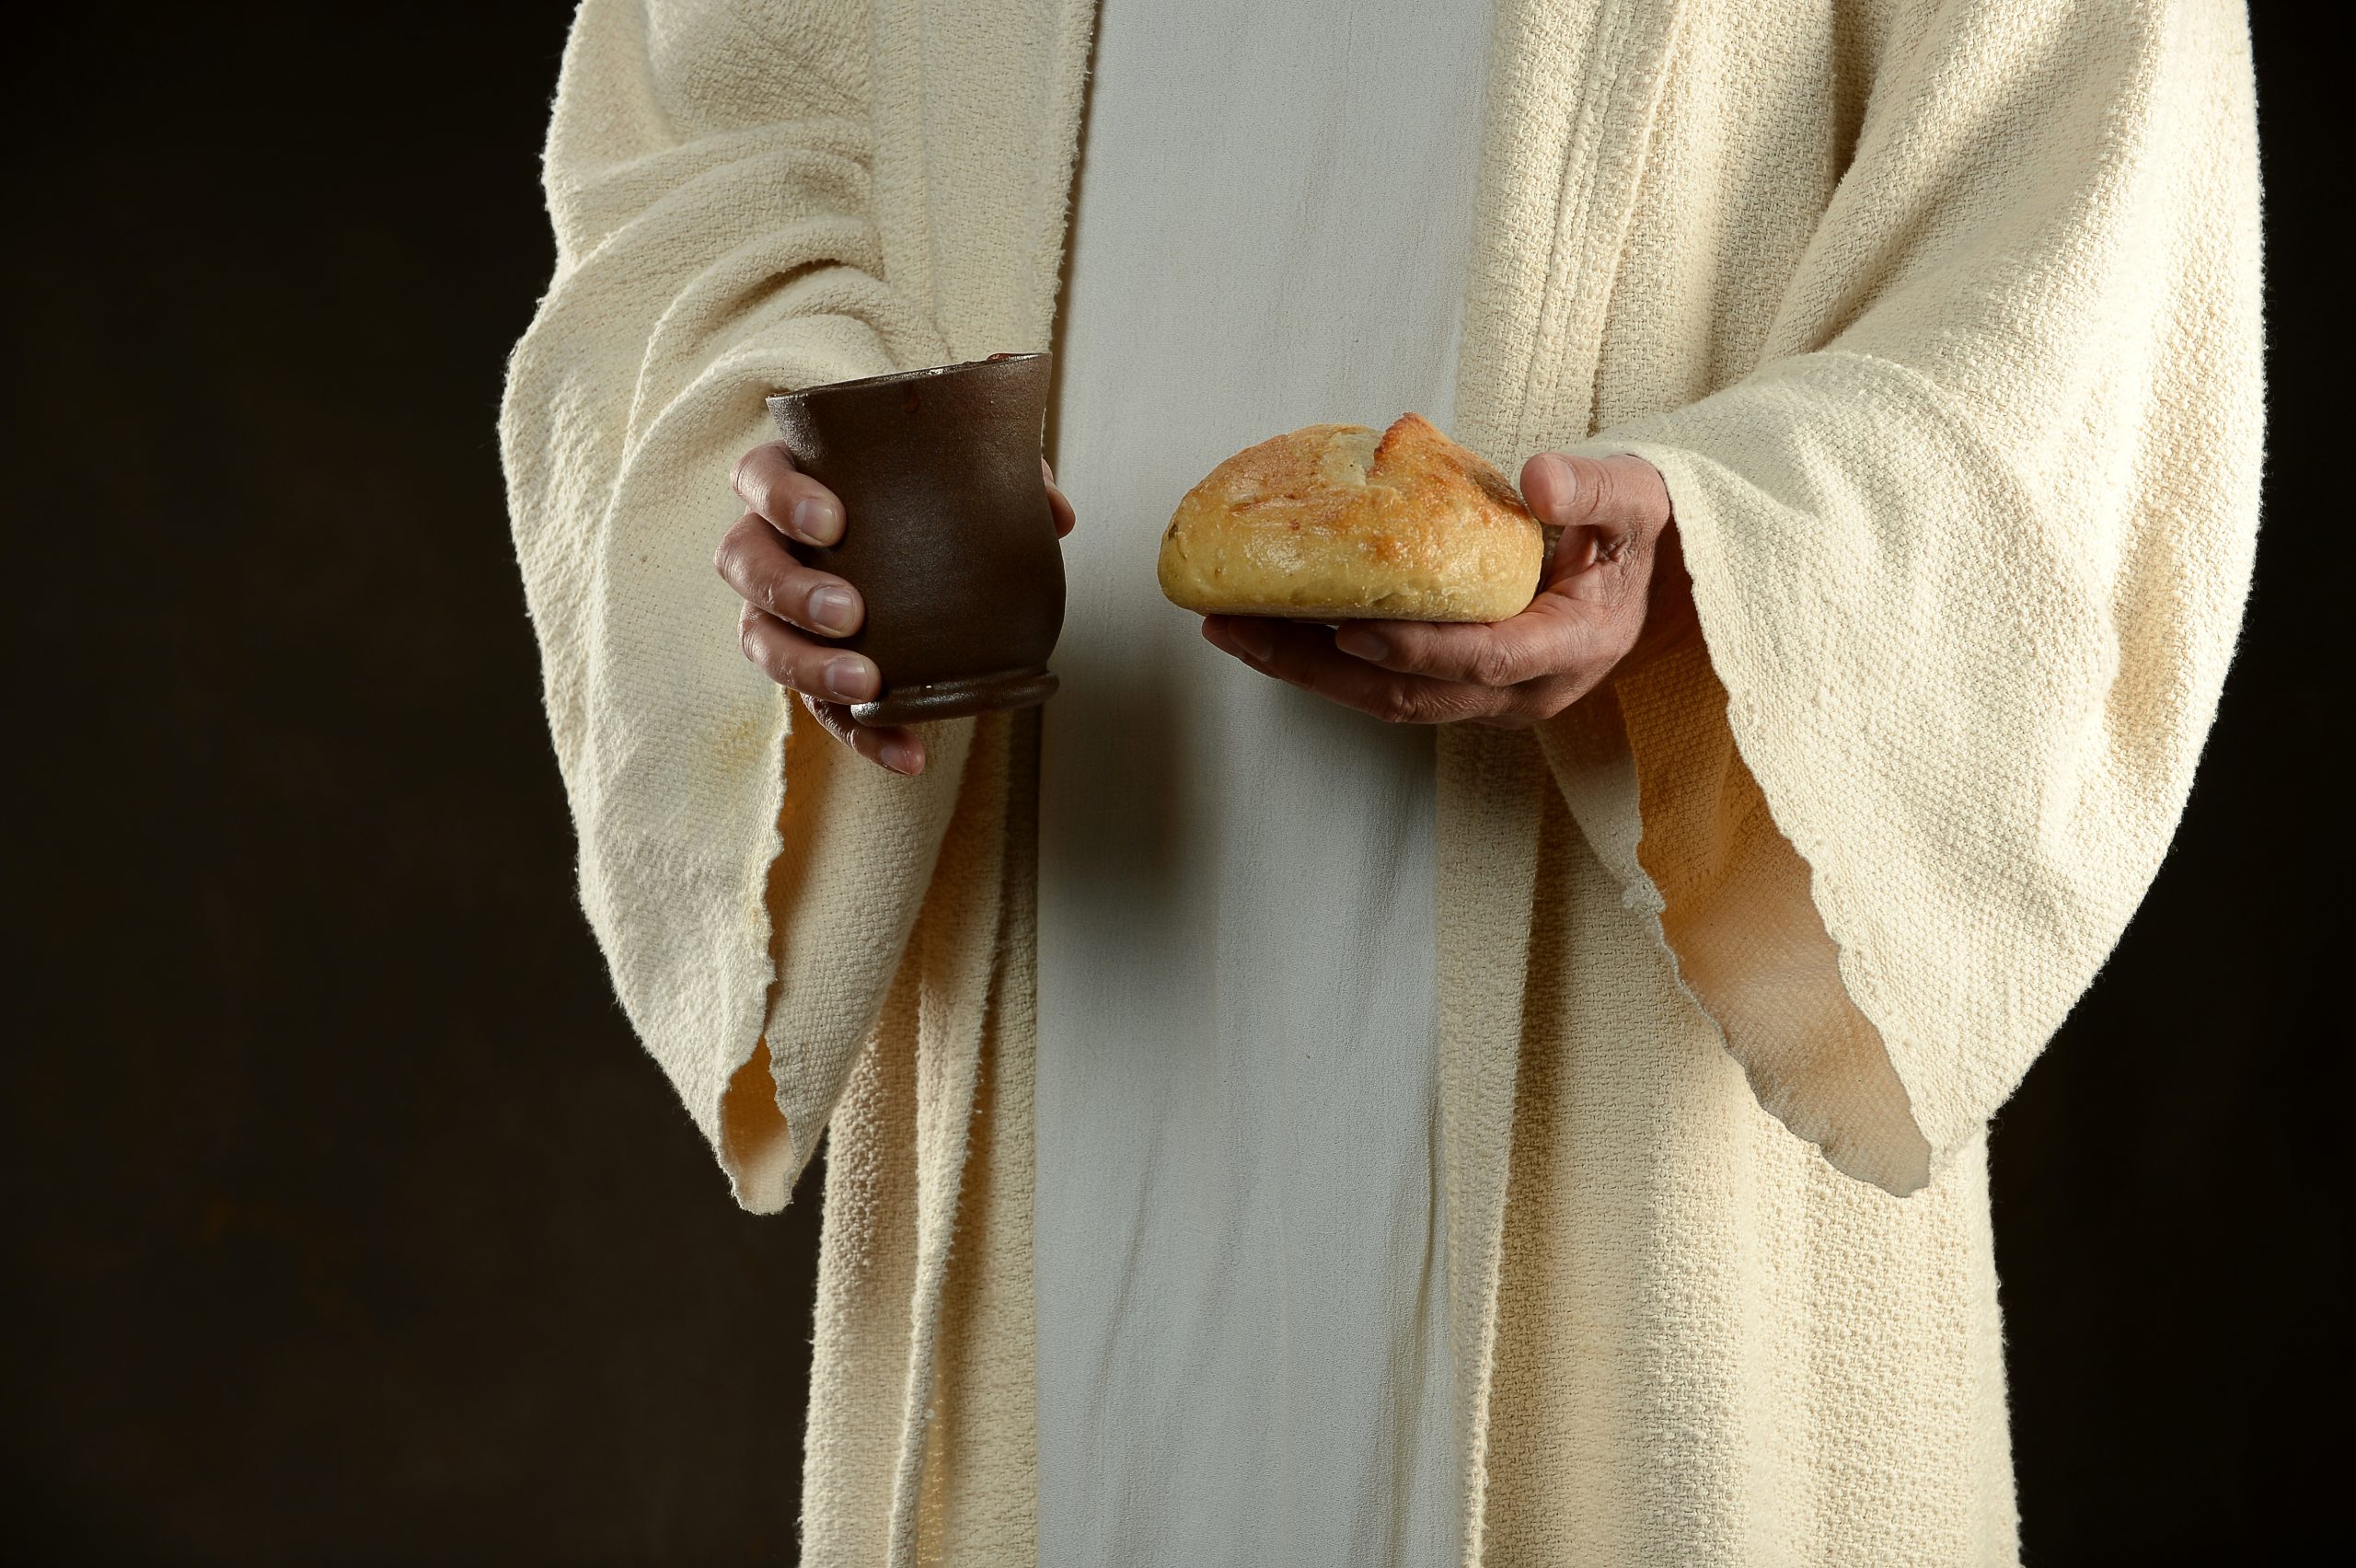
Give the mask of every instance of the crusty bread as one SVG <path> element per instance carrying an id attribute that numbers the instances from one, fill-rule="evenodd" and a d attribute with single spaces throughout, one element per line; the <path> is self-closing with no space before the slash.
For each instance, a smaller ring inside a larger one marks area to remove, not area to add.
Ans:
<path id="1" fill-rule="evenodd" d="M 1409 412 L 1380 435 L 1360 425 L 1318 424 L 1265 441 L 1223 461 L 1183 499 L 1163 538 L 1158 567 L 1160 585 L 1172 602 L 1196 613 L 1274 616 L 1321 621 L 1375 618 L 1488 623 L 1526 609 L 1536 591 L 1544 552 L 1543 532 L 1505 478 L 1484 460 L 1450 441 L 1421 416 Z"/>

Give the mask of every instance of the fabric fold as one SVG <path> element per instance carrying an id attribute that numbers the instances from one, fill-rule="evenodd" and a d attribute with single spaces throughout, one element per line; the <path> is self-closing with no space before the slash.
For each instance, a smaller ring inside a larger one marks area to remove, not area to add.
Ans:
<path id="1" fill-rule="evenodd" d="M 710 566 L 719 539 L 741 511 L 726 478 L 742 452 L 771 437 L 766 394 L 946 360 L 941 335 L 920 305 L 880 281 L 882 248 L 870 219 L 863 21 L 856 13 L 797 6 L 791 16 L 702 8 L 684 16 L 613 0 L 589 0 L 567 46 L 543 169 L 560 252 L 554 278 L 512 361 L 500 429 L 514 538 L 542 658 L 551 732 L 581 840 L 581 897 L 633 1027 L 665 1070 L 748 1207 L 782 1207 L 873 1025 L 953 806 L 969 726 L 933 740 L 937 766 L 915 781 L 839 764 L 826 744 L 790 745 L 787 698 L 737 651 L 735 598 Z M 827 919 L 797 913 L 772 934 L 770 908 L 812 908 L 780 880 L 829 890 Z M 744 1092 L 757 1053 L 774 1078 L 769 1109 Z M 827 834 L 787 793 L 826 802 Z"/>
<path id="2" fill-rule="evenodd" d="M 1687 988 L 1720 1025 L 1767 1107 L 1845 1171 L 1900 1194 L 1918 1189 L 1983 1128 L 2112 949 L 2165 853 L 2219 696 L 2250 577 L 2261 437 L 2255 157 L 2246 32 L 2226 7 L 2178 6 L 2072 12 L 2001 60 L 1973 43 L 1971 6 L 1936 7 L 1892 48 L 1857 154 L 1778 311 L 1777 345 L 1750 377 L 1681 409 L 1623 422 L 1573 451 L 1640 455 L 1666 478 L 1708 649 L 1634 674 L 1549 737 L 1549 754 L 1600 855 L 1657 920 Z"/>

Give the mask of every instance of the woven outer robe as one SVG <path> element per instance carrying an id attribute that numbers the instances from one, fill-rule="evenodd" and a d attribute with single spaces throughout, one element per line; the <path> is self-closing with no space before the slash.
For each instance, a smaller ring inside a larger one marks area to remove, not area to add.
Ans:
<path id="1" fill-rule="evenodd" d="M 1451 1294 L 1468 1562 L 1989 1562 L 2016 1555 L 1983 1129 L 2119 937 L 2172 836 L 2232 651 L 2253 553 L 2261 427 L 2255 124 L 2245 17 L 2213 0 L 1501 0 L 1454 433 L 1504 467 L 1542 448 L 1641 453 L 1669 481 L 1707 646 L 1627 678 L 1531 732 L 1451 728 L 1441 735 L 1438 974 Z M 780 1207 L 822 1131 L 831 1131 L 803 1544 L 813 1563 L 1014 1562 L 1034 1555 L 1029 1102 L 1034 715 L 939 725 L 925 776 L 904 781 L 848 757 L 736 654 L 733 600 L 710 570 L 736 455 L 765 438 L 767 391 L 1048 343 L 1091 17 L 1086 0 L 586 0 L 565 56 L 545 164 L 558 271 L 511 368 L 502 444 L 553 734 L 581 837 L 582 897 L 626 1009 L 750 1208 Z"/>

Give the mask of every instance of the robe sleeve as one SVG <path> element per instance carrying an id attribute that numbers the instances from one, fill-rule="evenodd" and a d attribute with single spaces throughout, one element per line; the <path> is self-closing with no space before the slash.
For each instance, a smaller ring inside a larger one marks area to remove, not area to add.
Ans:
<path id="1" fill-rule="evenodd" d="M 2263 422 L 2255 109 L 2246 16 L 2222 0 L 2012 6 L 1962 0 L 1904 9 L 1877 70 L 1858 147 L 1779 309 L 1767 356 L 1748 378 L 1694 405 L 1612 427 L 1575 451 L 1641 455 L 1667 479 L 1706 647 L 1633 674 L 1543 736 L 1551 761 L 1605 859 L 1617 833 L 1632 903 L 1656 915 L 1685 988 L 1719 1026 L 1764 1106 L 1844 1171 L 1901 1195 L 1925 1185 L 1987 1123 L 2108 957 L 2154 875 L 2181 813 L 2235 640 L 2253 565 Z"/>
<path id="2" fill-rule="evenodd" d="M 737 649 L 737 602 L 711 565 L 718 541 L 741 511 L 727 479 L 741 453 L 772 436 L 765 394 L 944 360 L 939 331 L 921 308 L 885 282 L 870 208 L 863 9 L 802 0 L 585 0 L 564 53 L 543 164 L 557 249 L 555 275 L 510 363 L 500 432 L 514 534 L 543 665 L 547 711 L 579 839 L 580 897 L 630 1022 L 673 1081 L 748 1208 L 780 1208 L 837 1100 L 899 959 L 953 803 L 972 726 L 942 725 L 925 777 L 901 781 L 791 729 L 791 706 Z"/>

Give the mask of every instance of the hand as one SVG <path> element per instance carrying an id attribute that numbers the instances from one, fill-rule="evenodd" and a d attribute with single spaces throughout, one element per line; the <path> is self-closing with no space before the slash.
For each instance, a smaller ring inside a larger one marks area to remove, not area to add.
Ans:
<path id="1" fill-rule="evenodd" d="M 1431 723 L 1462 720 L 1503 727 L 1523 727 L 1558 714 L 1611 677 L 1700 637 L 1665 482 L 1649 463 L 1629 455 L 1596 459 L 1547 453 L 1530 458 L 1521 469 L 1521 493 L 1535 517 L 1563 529 L 1530 606 L 1495 625 L 1357 620 L 1332 628 L 1268 617 L 1221 616 L 1205 617 L 1205 639 L 1253 668 L 1391 722 Z"/>
<path id="2" fill-rule="evenodd" d="M 732 473 L 731 486 L 750 509 L 726 533 L 714 557 L 719 574 L 746 601 L 740 617 L 740 644 L 746 658 L 781 686 L 797 693 L 822 727 L 861 756 L 902 775 L 916 776 L 926 765 L 923 741 L 907 727 L 867 727 L 854 721 L 849 705 L 872 698 L 881 691 L 881 675 L 872 660 L 815 639 L 849 637 L 862 624 L 863 605 L 857 591 L 840 578 L 806 567 L 790 552 L 788 540 L 826 548 L 839 543 L 847 525 L 844 508 L 834 493 L 798 470 L 785 444 L 775 441 L 746 451 Z M 1068 535 L 1076 516 L 1043 458 L 1042 466 L 1057 536 Z"/>

